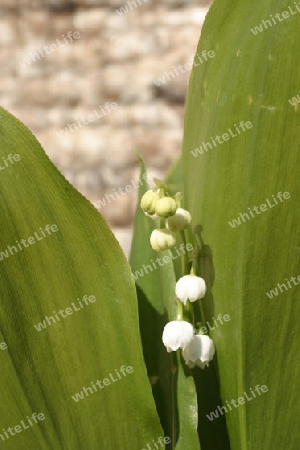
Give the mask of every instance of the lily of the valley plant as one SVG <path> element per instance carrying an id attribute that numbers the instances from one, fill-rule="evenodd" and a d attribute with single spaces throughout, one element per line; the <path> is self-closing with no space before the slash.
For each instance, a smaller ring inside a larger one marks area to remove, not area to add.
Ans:
<path id="1" fill-rule="evenodd" d="M 214 356 L 215 350 L 214 343 L 210 337 L 202 334 L 196 330 L 192 324 L 195 322 L 193 310 L 190 304 L 204 298 L 206 291 L 206 284 L 204 279 L 195 275 L 194 270 L 196 263 L 192 261 L 191 268 L 187 274 L 183 273 L 181 278 L 177 282 L 175 288 L 176 297 L 174 300 L 177 305 L 176 318 L 165 325 L 162 338 L 164 344 L 168 352 L 175 351 L 182 348 L 182 355 L 186 364 L 191 368 L 197 366 L 203 369 L 207 366 Z M 144 194 L 141 200 L 141 207 L 146 215 L 151 218 L 159 221 L 159 228 L 153 230 L 150 239 L 151 246 L 156 251 L 163 251 L 172 248 L 176 242 L 176 233 L 180 234 L 184 244 L 185 243 L 184 230 L 190 226 L 191 220 L 191 214 L 180 206 L 182 194 L 179 192 L 173 197 L 170 193 L 166 185 L 156 181 L 157 187 L 149 190 Z M 185 263 L 186 255 L 182 254 L 183 263 L 182 266 L 184 272 L 190 265 Z M 184 320 L 186 318 L 191 321 Z"/>

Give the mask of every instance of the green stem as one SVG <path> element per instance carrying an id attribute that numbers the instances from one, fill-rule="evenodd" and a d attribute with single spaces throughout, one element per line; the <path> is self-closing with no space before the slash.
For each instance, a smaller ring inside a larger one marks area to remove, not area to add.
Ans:
<path id="1" fill-rule="evenodd" d="M 180 362 L 180 359 L 179 350 L 175 351 L 177 352 L 172 352 L 171 361 L 172 361 L 171 374 L 171 405 L 172 417 L 171 422 L 172 444 L 172 449 L 176 448 L 175 447 L 176 438 L 177 420 L 177 389 L 178 367 L 178 358 Z"/>
<path id="2" fill-rule="evenodd" d="M 179 301 L 177 302 L 176 311 L 176 320 L 183 320 L 183 305 L 181 301 Z"/>
<path id="3" fill-rule="evenodd" d="M 188 274 L 189 266 L 189 261 L 188 256 L 186 250 L 186 242 L 185 235 L 184 231 L 181 231 L 180 234 L 185 250 L 185 252 L 182 252 L 181 256 L 181 260 L 182 276 Z"/>
<path id="4" fill-rule="evenodd" d="M 201 321 L 204 327 L 205 323 L 205 316 L 203 304 L 202 299 L 201 299 L 197 301 L 201 302 L 200 303 L 200 309 L 201 317 Z"/>
<path id="5" fill-rule="evenodd" d="M 192 305 L 190 301 L 187 301 L 186 305 L 184 305 L 183 310 L 183 314 L 184 320 L 185 320 L 194 324 L 194 313 Z"/>
<path id="6" fill-rule="evenodd" d="M 192 264 L 191 271 L 190 273 L 197 276 L 197 267 L 199 251 L 196 247 L 196 250 L 194 247 L 192 257 Z"/>

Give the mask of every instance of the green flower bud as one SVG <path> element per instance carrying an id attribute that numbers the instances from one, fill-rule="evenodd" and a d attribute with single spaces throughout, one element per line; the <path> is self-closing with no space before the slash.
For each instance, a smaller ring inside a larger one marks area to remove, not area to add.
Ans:
<path id="1" fill-rule="evenodd" d="M 169 249 L 175 245 L 176 241 L 176 234 L 166 229 L 154 229 L 150 237 L 150 241 L 152 248 L 156 251 L 161 251 Z"/>
<path id="2" fill-rule="evenodd" d="M 155 213 L 155 207 L 158 200 L 160 198 L 158 194 L 152 190 L 148 190 L 142 197 L 141 200 L 140 205 L 144 212 L 149 214 L 152 215 Z"/>
<path id="3" fill-rule="evenodd" d="M 171 231 L 176 232 L 181 231 L 187 227 L 190 224 L 191 220 L 191 214 L 186 210 L 182 208 L 177 208 L 175 214 L 167 219 L 166 224 L 167 228 Z"/>
<path id="4" fill-rule="evenodd" d="M 155 207 L 155 213 L 160 217 L 166 218 L 174 215 L 176 211 L 177 207 L 176 202 L 172 197 L 164 197 L 157 200 Z"/>

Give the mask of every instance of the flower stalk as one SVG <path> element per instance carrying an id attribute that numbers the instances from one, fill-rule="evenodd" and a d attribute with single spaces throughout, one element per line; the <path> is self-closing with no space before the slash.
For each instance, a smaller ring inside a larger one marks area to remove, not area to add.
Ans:
<path id="1" fill-rule="evenodd" d="M 175 285 L 176 318 L 165 325 L 162 338 L 164 344 L 168 352 L 176 351 L 181 348 L 184 361 L 191 368 L 197 367 L 204 369 L 213 358 L 215 351 L 213 342 L 209 336 L 200 334 L 194 329 L 195 320 L 193 304 L 200 300 L 201 321 L 205 322 L 204 310 L 201 300 L 206 295 L 206 284 L 204 279 L 197 275 L 197 259 L 198 251 L 193 250 L 191 266 L 188 254 L 185 252 L 181 254 L 181 267 L 182 275 Z M 176 242 L 176 234 L 179 233 L 183 245 L 186 249 L 186 240 L 185 231 L 190 225 L 192 219 L 190 212 L 180 206 L 182 195 L 179 191 L 173 196 L 165 184 L 159 180 L 155 179 L 156 187 L 146 192 L 141 200 L 141 206 L 146 215 L 159 220 L 159 228 L 153 230 L 150 239 L 150 244 L 155 251 L 162 251 L 172 248 Z"/>

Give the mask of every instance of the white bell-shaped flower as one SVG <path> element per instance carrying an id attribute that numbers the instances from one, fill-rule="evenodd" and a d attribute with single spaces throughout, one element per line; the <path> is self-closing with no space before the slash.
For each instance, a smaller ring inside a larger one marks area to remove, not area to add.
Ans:
<path id="1" fill-rule="evenodd" d="M 175 233 L 171 232 L 165 228 L 163 229 L 155 229 L 151 234 L 150 239 L 150 243 L 152 247 L 155 251 L 161 251 L 169 249 L 175 245 L 176 241 L 176 237 Z"/>
<path id="2" fill-rule="evenodd" d="M 206 335 L 195 335 L 188 345 L 182 350 L 182 355 L 187 365 L 191 368 L 197 366 L 204 369 L 213 358 L 215 351 L 214 343 L 210 337 Z"/>
<path id="3" fill-rule="evenodd" d="M 190 224 L 191 220 L 191 214 L 186 210 L 182 208 L 177 208 L 177 209 L 174 215 L 170 217 L 166 220 L 166 225 L 169 230 L 172 231 L 176 232 L 181 231 L 187 227 Z"/>
<path id="4" fill-rule="evenodd" d="M 180 301 L 186 304 L 187 300 L 189 300 L 192 302 L 196 301 L 196 300 L 204 297 L 206 292 L 206 284 L 204 279 L 200 277 L 193 275 L 185 275 L 177 281 L 175 289 L 176 295 Z"/>
<path id="5" fill-rule="evenodd" d="M 179 320 L 175 320 L 168 323 L 165 325 L 163 333 L 162 340 L 167 349 L 168 352 L 175 351 L 180 348 L 184 349 L 189 343 L 193 339 L 194 333 L 194 329 L 192 325 L 188 322 Z"/>

